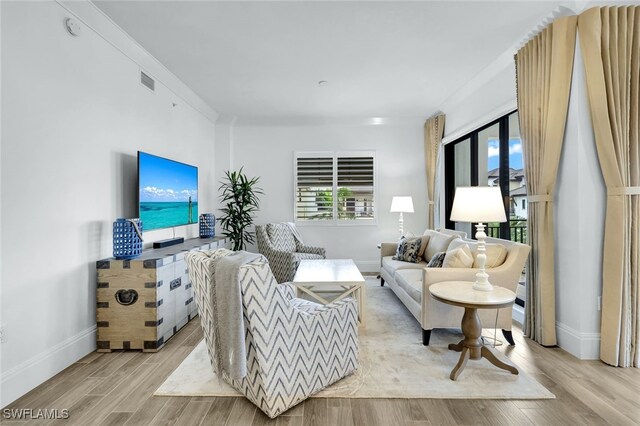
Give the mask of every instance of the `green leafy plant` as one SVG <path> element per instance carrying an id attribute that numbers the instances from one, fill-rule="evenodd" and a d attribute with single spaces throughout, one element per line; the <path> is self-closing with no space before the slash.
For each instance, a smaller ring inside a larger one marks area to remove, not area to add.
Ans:
<path id="1" fill-rule="evenodd" d="M 325 218 L 330 220 L 333 216 L 333 203 L 334 203 L 332 191 L 321 191 L 316 193 L 315 201 L 317 206 L 317 210 L 321 212 L 313 216 L 314 219 Z M 349 188 L 342 187 L 338 189 L 338 203 L 336 207 L 339 219 L 348 219 L 353 218 L 347 211 L 347 198 L 351 197 L 353 193 Z"/>
<path id="2" fill-rule="evenodd" d="M 225 178 L 221 183 L 219 189 L 221 193 L 219 197 L 223 207 L 220 209 L 223 215 L 220 219 L 220 224 L 224 231 L 224 235 L 230 239 L 232 243 L 232 249 L 235 251 L 245 249 L 247 243 L 255 243 L 255 234 L 249 230 L 254 220 L 255 214 L 259 209 L 259 200 L 258 195 L 263 195 L 263 190 L 255 185 L 259 182 L 259 177 L 255 177 L 250 179 L 242 172 L 242 168 L 238 171 L 225 171 Z"/>

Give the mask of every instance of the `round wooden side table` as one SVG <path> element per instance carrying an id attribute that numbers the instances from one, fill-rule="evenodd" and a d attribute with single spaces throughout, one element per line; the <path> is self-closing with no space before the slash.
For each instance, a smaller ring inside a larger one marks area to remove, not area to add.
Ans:
<path id="1" fill-rule="evenodd" d="M 515 293 L 505 288 L 494 286 L 493 291 L 479 291 L 472 288 L 474 282 L 462 281 L 448 281 L 432 284 L 429 288 L 432 297 L 436 300 L 450 305 L 462 307 L 465 309 L 461 324 L 464 339 L 456 344 L 449 344 L 448 349 L 461 353 L 459 360 L 450 375 L 450 380 L 456 380 L 466 365 L 468 359 L 478 360 L 484 357 L 495 366 L 517 375 L 518 371 L 515 366 L 506 363 L 498 359 L 492 348 L 484 345 L 481 338 L 482 328 L 477 309 L 497 309 L 510 306 L 515 301 Z"/>

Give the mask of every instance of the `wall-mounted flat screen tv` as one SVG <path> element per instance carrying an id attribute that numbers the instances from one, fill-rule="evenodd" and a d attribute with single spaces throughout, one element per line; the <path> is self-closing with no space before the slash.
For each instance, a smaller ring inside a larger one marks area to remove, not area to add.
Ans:
<path id="1" fill-rule="evenodd" d="M 197 167 L 138 151 L 138 194 L 139 216 L 143 223 L 144 231 L 198 223 L 198 171 Z"/>

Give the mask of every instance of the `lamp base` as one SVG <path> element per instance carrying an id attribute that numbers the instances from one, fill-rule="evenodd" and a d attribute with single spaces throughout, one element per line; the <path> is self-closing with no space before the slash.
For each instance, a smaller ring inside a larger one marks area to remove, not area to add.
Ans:
<path id="1" fill-rule="evenodd" d="M 472 287 L 474 290 L 485 291 L 492 291 L 493 287 L 488 279 L 489 277 L 485 270 L 486 258 L 486 250 L 485 243 L 486 233 L 484 232 L 485 226 L 482 222 L 481 223 L 476 224 L 476 238 L 478 241 L 478 253 L 477 258 L 480 270 L 476 275 L 476 280 Z"/>
<path id="2" fill-rule="evenodd" d="M 484 283 L 476 281 L 473 285 L 472 287 L 474 290 L 483 291 L 489 292 L 493 290 L 493 285 L 489 283 Z"/>
<path id="3" fill-rule="evenodd" d="M 487 273 L 483 271 L 481 271 L 476 274 L 476 280 L 473 285 L 472 287 L 474 290 L 485 291 L 492 291 L 493 289 L 493 285 L 489 282 Z"/>

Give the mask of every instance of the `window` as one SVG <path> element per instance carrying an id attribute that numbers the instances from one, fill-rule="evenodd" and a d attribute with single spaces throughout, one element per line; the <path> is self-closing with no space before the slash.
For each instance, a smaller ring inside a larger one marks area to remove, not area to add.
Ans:
<path id="1" fill-rule="evenodd" d="M 370 151 L 359 151 L 341 152 L 295 152 L 295 186 L 294 215 L 297 223 L 321 223 L 352 224 L 373 223 L 375 219 L 375 153 Z"/>
<path id="2" fill-rule="evenodd" d="M 450 218 L 456 186 L 496 186 L 500 187 L 508 220 L 504 223 L 487 223 L 486 232 L 487 236 L 527 243 L 527 233 L 526 220 L 527 216 L 526 187 L 522 149 L 522 142 L 519 131 L 518 112 L 514 111 L 446 145 L 444 149 L 445 175 L 445 210 L 446 228 L 466 231 L 469 237 L 475 238 L 475 227 L 468 223 L 452 222 Z M 523 307 L 526 302 L 524 296 L 519 291 L 525 287 L 519 286 L 517 304 Z M 519 279 L 521 284 L 525 283 L 526 266 Z"/>
<path id="3" fill-rule="evenodd" d="M 505 211 L 509 220 L 504 223 L 488 223 L 486 232 L 489 236 L 512 240 L 526 243 L 526 192 L 522 146 L 519 130 L 518 113 L 514 111 L 450 143 L 445 146 L 445 194 L 446 228 L 466 231 L 469 236 L 474 236 L 475 230 L 469 223 L 454 222 L 449 219 L 456 186 L 500 186 L 505 203 Z"/>

